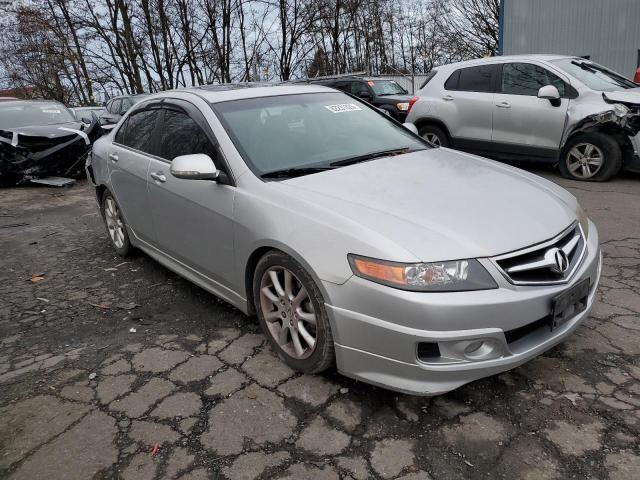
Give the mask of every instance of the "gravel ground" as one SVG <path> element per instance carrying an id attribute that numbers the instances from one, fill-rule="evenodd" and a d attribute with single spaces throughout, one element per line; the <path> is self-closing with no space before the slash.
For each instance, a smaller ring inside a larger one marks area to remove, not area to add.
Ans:
<path id="1" fill-rule="evenodd" d="M 88 184 L 81 183 L 69 189 L 19 188 L 0 191 L 0 446 L 0 478 L 25 479 L 123 478 L 128 479 L 174 478 L 409 479 L 516 478 L 528 479 L 583 478 L 622 480 L 638 478 L 640 470 L 640 177 L 629 175 L 603 185 L 565 181 L 548 172 L 540 173 L 572 190 L 599 227 L 605 256 L 599 300 L 590 319 L 564 344 L 512 371 L 469 384 L 444 396 L 429 398 L 405 396 L 356 382 L 334 373 L 310 377 L 292 372 L 271 353 L 255 321 L 140 254 L 126 262 L 112 253 Z"/>

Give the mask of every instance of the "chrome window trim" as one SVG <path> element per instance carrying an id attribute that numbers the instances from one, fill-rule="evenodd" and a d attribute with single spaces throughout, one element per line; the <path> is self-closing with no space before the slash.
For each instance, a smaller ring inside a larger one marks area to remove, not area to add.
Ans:
<path id="1" fill-rule="evenodd" d="M 509 283 L 519 286 L 536 285 L 536 286 L 555 285 L 565 284 L 569 282 L 581 264 L 585 256 L 587 249 L 587 239 L 581 225 L 576 221 L 553 238 L 526 248 L 494 257 L 489 259 L 497 269 Z M 576 225 L 578 228 L 583 241 L 582 249 L 579 254 L 577 260 L 571 270 L 566 273 L 563 277 L 555 281 L 523 281 L 513 280 L 505 270 L 500 266 L 499 261 L 516 257 L 554 246 L 558 241 L 564 237 L 571 231 L 576 229 Z"/>

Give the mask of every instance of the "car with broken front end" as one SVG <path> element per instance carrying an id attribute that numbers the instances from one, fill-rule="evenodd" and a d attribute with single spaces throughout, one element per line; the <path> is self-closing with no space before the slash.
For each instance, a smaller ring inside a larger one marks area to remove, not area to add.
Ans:
<path id="1" fill-rule="evenodd" d="M 94 116 L 78 120 L 63 104 L 55 101 L 19 100 L 0 102 L 0 186 L 11 186 L 50 176 L 65 177 L 80 177 L 84 175 L 85 159 L 91 148 L 91 144 L 101 133 L 97 120 Z"/>
<path id="2" fill-rule="evenodd" d="M 151 95 L 129 111 L 111 133 L 96 141 L 87 167 L 113 248 L 123 256 L 138 248 L 167 267 L 250 315 L 255 315 L 273 348 L 291 368 L 314 374 L 336 365 L 340 373 L 375 385 L 419 395 L 438 395 L 480 378 L 514 368 L 565 340 L 587 317 L 595 299 L 601 261 L 597 229 L 571 194 L 551 182 L 521 170 L 461 152 L 436 148 L 378 110 L 343 93 L 322 86 L 288 85 L 262 87 L 240 85 L 194 88 Z"/>
<path id="3" fill-rule="evenodd" d="M 539 162 L 558 166 L 560 173 L 570 179 L 588 181 L 608 181 L 623 169 L 640 172 L 640 87 L 623 76 L 584 58 L 559 55 L 516 55 L 485 58 L 440 66 L 429 73 L 426 81 L 413 99 L 407 120 L 417 126 L 421 136 L 434 145 L 453 148 L 509 162 Z"/>

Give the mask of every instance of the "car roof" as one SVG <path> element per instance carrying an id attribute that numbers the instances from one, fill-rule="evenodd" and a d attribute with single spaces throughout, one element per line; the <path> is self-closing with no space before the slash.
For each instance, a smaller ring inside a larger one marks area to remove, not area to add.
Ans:
<path id="1" fill-rule="evenodd" d="M 310 93 L 321 93 L 336 92 L 336 90 L 322 85 L 313 84 L 285 83 L 284 82 L 270 84 L 266 83 L 238 83 L 232 84 L 210 85 L 174 90 L 174 92 L 184 92 L 194 94 L 199 96 L 210 103 L 217 103 L 231 100 L 291 95 Z M 154 95 L 154 97 L 159 98 L 171 95 L 172 91 L 165 91 Z"/>
<path id="2" fill-rule="evenodd" d="M 440 68 L 459 67 L 478 65 L 486 63 L 494 63 L 498 62 L 501 63 L 511 61 L 533 60 L 550 62 L 552 61 L 564 59 L 571 59 L 582 58 L 570 55 L 548 54 L 520 54 L 516 55 L 507 55 L 481 58 L 448 64 L 438 67 L 434 67 L 434 71 Z"/>
<path id="3" fill-rule="evenodd" d="M 35 104 L 42 103 L 49 104 L 53 103 L 58 104 L 63 106 L 65 105 L 56 100 L 49 100 L 39 99 L 27 100 L 17 99 L 15 100 L 3 100 L 3 105 L 8 105 L 6 104 L 14 105 L 18 106 L 28 104 Z"/>

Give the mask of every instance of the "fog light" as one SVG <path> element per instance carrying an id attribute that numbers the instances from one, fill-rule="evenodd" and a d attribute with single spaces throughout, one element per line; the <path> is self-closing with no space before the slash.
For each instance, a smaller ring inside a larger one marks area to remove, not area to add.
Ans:
<path id="1" fill-rule="evenodd" d="M 464 350 L 465 355 L 467 355 L 472 354 L 478 350 L 482 347 L 483 343 L 482 341 L 477 341 L 470 343 Z"/>
<path id="2" fill-rule="evenodd" d="M 467 359 L 474 360 L 484 360 L 489 359 L 495 356 L 496 345 L 493 341 L 489 340 L 478 340 L 472 341 L 464 348 L 464 355 Z"/>

